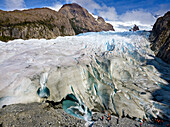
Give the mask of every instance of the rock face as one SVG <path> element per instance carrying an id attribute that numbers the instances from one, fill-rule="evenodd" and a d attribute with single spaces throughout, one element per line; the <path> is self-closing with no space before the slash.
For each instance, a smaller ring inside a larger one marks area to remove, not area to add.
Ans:
<path id="1" fill-rule="evenodd" d="M 169 11 L 162 17 L 158 18 L 156 22 L 153 27 L 152 32 L 150 36 L 150 38 L 149 38 L 152 43 L 151 49 L 155 51 L 156 56 L 160 58 L 166 62 L 170 64 L 170 11 Z"/>
<path id="2" fill-rule="evenodd" d="M 95 19 L 92 15 L 88 13 L 88 11 L 77 4 L 75 3 L 71 4 L 67 4 L 62 7 L 59 11 L 59 13 L 61 13 L 67 17 L 69 19 L 72 26 L 76 34 L 82 33 L 85 32 L 94 32 L 103 31 L 114 30 L 112 25 L 108 23 L 106 23 L 102 17 L 99 17 L 96 21 Z"/>
<path id="3" fill-rule="evenodd" d="M 34 38 L 39 38 L 37 39 L 44 38 L 48 39 L 55 38 L 61 35 L 61 36 L 70 35 L 75 35 L 75 33 L 69 21 L 65 16 L 50 9 L 46 8 L 40 8 L 38 9 L 32 9 L 21 11 L 16 11 L 10 12 L 0 11 L 0 40 L 5 41 L 17 38 L 27 39 Z"/>
<path id="4" fill-rule="evenodd" d="M 96 21 L 93 16 L 90 15 L 87 10 L 76 4 L 68 4 L 70 5 L 65 5 L 61 8 L 59 12 L 54 11 L 48 8 L 42 8 L 32 9 L 20 11 L 17 10 L 9 12 L 5 11 L 0 11 L 0 40 L 2 41 L 6 41 L 16 39 L 25 39 L 36 38 L 38 39 L 43 38 L 50 39 L 55 38 L 58 36 L 69 36 L 85 32 L 94 31 L 103 31 L 114 30 L 112 25 L 111 25 L 107 23 L 103 20 Z"/>

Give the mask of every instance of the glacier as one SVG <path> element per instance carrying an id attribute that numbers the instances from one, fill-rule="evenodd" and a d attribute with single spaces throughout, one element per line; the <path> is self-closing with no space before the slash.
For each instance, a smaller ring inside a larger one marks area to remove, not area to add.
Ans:
<path id="1" fill-rule="evenodd" d="M 110 31 L 106 32 L 91 32 L 80 34 L 76 36 L 57 37 L 56 39 L 44 40 L 46 39 L 35 39 L 25 40 L 19 39 L 7 42 L 9 43 L 0 42 L 0 83 L 0 106 L 19 103 L 41 102 L 42 98 L 38 96 L 37 91 L 45 82 L 45 87 L 49 88 L 50 94 L 48 100 L 56 102 L 60 102 L 62 99 L 63 108 L 66 112 L 83 119 L 89 121 L 93 111 L 104 112 L 106 111 L 121 117 L 127 116 L 136 119 L 150 119 L 153 117 L 157 118 L 158 117 L 168 120 L 170 119 L 170 89 L 168 81 L 170 80 L 170 66 L 158 58 L 155 57 L 154 53 L 150 48 L 150 44 L 148 40 L 149 32 L 145 31 L 129 32 L 118 32 Z"/>

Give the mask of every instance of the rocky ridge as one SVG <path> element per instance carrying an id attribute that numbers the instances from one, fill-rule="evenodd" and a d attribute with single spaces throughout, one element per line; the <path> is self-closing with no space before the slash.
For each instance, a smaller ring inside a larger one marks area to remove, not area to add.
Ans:
<path id="1" fill-rule="evenodd" d="M 17 10 L 13 11 L 4 11 L 0 10 L 0 40 L 2 41 L 6 41 L 16 39 L 28 39 L 35 38 L 39 39 L 41 38 L 50 39 L 55 38 L 58 36 L 70 36 L 81 33 L 88 32 L 94 32 L 103 31 L 114 30 L 112 25 L 109 24 L 104 21 L 99 19 L 97 22 L 94 17 L 89 14 L 87 10 L 77 4 L 73 3 L 74 4 L 65 5 L 61 8 L 59 12 L 57 12 L 48 8 L 42 8 L 30 9 L 21 11 Z M 67 13 L 62 13 L 65 12 Z"/>
<path id="2" fill-rule="evenodd" d="M 170 64 L 170 11 L 169 11 L 162 17 L 158 18 L 156 22 L 153 27 L 152 32 L 153 33 L 151 33 L 149 38 L 151 42 L 152 42 L 151 49 L 155 51 L 156 56 L 160 58 L 166 62 Z"/>
<path id="3" fill-rule="evenodd" d="M 88 14 L 88 11 L 77 4 L 75 3 L 71 4 L 67 4 L 60 8 L 59 13 L 61 13 L 67 17 L 69 19 L 72 26 L 76 34 L 79 34 L 80 33 L 93 31 L 95 32 L 99 31 L 103 31 L 114 30 L 111 24 L 107 23 L 106 23 L 102 17 L 98 17 L 97 21 L 89 12 Z"/>
<path id="4" fill-rule="evenodd" d="M 0 20 L 0 40 L 5 41 L 6 41 L 14 39 L 22 39 L 39 38 L 37 39 L 44 38 L 48 39 L 52 38 L 56 38 L 58 36 L 71 35 L 75 35 L 75 33 L 69 21 L 65 16 L 50 9 L 46 8 L 38 8 L 36 9 L 32 9 L 20 11 L 16 10 L 16 11 L 9 12 L 1 11 L 0 14 L 1 19 Z"/>

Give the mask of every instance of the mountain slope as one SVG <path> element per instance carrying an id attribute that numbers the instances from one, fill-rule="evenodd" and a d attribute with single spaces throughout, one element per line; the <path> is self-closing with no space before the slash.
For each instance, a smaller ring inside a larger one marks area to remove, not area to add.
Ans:
<path id="1" fill-rule="evenodd" d="M 94 32 L 103 31 L 114 30 L 112 25 L 108 23 L 106 23 L 102 17 L 99 17 L 96 22 L 95 18 L 88 12 L 88 11 L 77 4 L 75 3 L 71 4 L 66 4 L 62 7 L 61 8 L 59 11 L 59 13 L 61 13 L 67 17 L 69 19 L 72 26 L 76 34 L 82 33 L 85 32 Z"/>
<path id="2" fill-rule="evenodd" d="M 1 35 L 0 40 L 5 41 L 10 40 L 16 38 L 28 39 L 33 38 L 47 38 L 45 39 L 56 38 L 57 36 L 64 35 L 75 35 L 75 33 L 71 26 L 69 21 L 65 16 L 50 9 L 46 8 L 38 8 L 36 9 L 32 9 L 21 11 L 11 11 L 13 12 L 0 11 L 0 37 Z"/>
<path id="3" fill-rule="evenodd" d="M 160 58 L 166 62 L 170 64 L 170 11 L 168 12 L 162 17 L 158 18 L 156 22 L 153 27 L 152 32 L 150 36 L 150 40 L 152 43 L 151 49 L 155 51 L 156 56 Z"/>
<path id="4" fill-rule="evenodd" d="M 95 31 L 95 32 L 102 31 L 114 30 L 112 25 L 105 23 L 105 21 L 100 18 L 97 22 L 95 19 L 87 10 L 76 4 L 68 4 L 70 5 L 65 5 L 61 8 L 59 12 L 57 12 L 48 8 L 41 8 L 31 9 L 20 11 L 16 10 L 14 11 L 4 11 L 0 10 L 0 40 L 2 41 L 6 41 L 16 39 L 27 39 L 36 38 L 38 39 L 43 38 L 48 39 L 55 38 L 58 36 L 70 36 L 84 32 Z M 65 12 L 67 13 L 62 13 Z"/>

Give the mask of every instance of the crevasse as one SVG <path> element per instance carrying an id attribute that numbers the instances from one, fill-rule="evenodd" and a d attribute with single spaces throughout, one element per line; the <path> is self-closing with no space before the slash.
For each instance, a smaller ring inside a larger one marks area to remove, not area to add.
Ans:
<path id="1" fill-rule="evenodd" d="M 169 80 L 170 70 L 168 65 L 159 59 L 155 57 L 153 51 L 150 50 L 150 44 L 147 39 L 150 32 L 140 31 L 137 32 L 94 32 L 81 34 L 77 36 L 59 37 L 55 39 L 48 40 L 40 39 L 41 40 L 34 39 L 23 41 L 25 40 L 15 40 L 8 43 L 0 43 L 1 50 L 0 53 L 0 76 L 1 85 L 0 88 L 0 105 L 18 103 L 40 102 L 40 98 L 36 92 L 40 86 L 39 81 L 43 73 L 48 73 L 48 79 L 46 85 L 50 91 L 50 95 L 47 99 L 57 102 L 68 96 L 72 96 L 73 100 L 66 99 L 63 102 L 63 107 L 65 111 L 79 118 L 90 120 L 91 115 L 91 111 L 98 111 L 102 112 L 107 111 L 118 116 L 128 116 L 132 118 L 149 119 L 152 117 L 160 117 L 165 119 L 169 119 L 169 83 L 165 80 Z M 165 92 L 167 96 L 164 95 Z"/>

